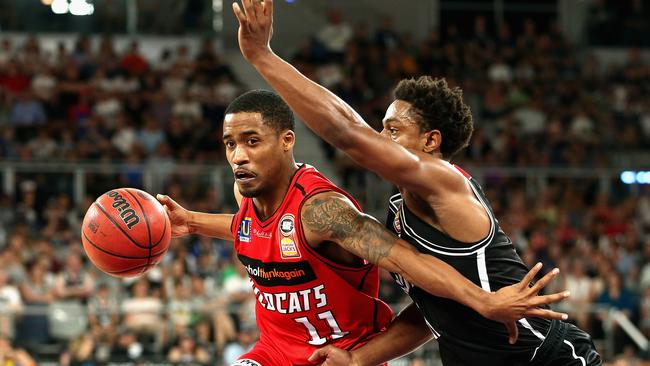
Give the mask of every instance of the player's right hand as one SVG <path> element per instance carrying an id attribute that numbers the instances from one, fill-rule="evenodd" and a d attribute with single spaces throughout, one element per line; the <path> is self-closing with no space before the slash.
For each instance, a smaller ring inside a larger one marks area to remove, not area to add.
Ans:
<path id="1" fill-rule="evenodd" d="M 553 311 L 541 307 L 549 304 L 564 300 L 570 295 L 568 291 L 547 295 L 537 295 L 559 272 L 557 268 L 551 271 L 533 285 L 530 285 L 541 268 L 542 264 L 538 262 L 519 283 L 504 287 L 493 293 L 489 301 L 490 303 L 487 307 L 487 313 L 483 315 L 487 318 L 501 322 L 505 324 L 509 334 L 509 341 L 512 345 L 517 341 L 518 335 L 517 321 L 526 317 L 537 317 L 549 319 L 567 320 L 568 314 Z"/>
<path id="2" fill-rule="evenodd" d="M 356 364 L 353 357 L 351 352 L 329 345 L 315 351 L 308 359 L 311 362 L 321 362 L 320 365 L 325 366 L 355 366 Z"/>
<path id="3" fill-rule="evenodd" d="M 156 198 L 164 207 L 170 221 L 171 227 L 171 237 L 182 237 L 190 234 L 191 232 L 189 224 L 191 217 L 190 211 L 184 208 L 168 196 L 166 195 L 157 194 Z"/>

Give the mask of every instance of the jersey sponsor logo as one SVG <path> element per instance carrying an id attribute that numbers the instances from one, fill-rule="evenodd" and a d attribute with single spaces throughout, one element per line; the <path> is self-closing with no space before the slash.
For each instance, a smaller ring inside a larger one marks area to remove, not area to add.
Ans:
<path id="1" fill-rule="evenodd" d="M 400 217 L 401 210 L 398 210 L 393 221 L 393 225 L 394 229 L 398 236 L 401 236 L 402 229 Z"/>
<path id="2" fill-rule="evenodd" d="M 239 359 L 241 360 L 237 360 L 232 366 L 261 366 L 261 364 L 254 360 L 250 359 Z"/>
<path id="3" fill-rule="evenodd" d="M 251 224 L 252 220 L 251 217 L 245 217 L 241 222 L 239 229 L 238 238 L 241 242 L 250 242 L 251 238 Z"/>
<path id="4" fill-rule="evenodd" d="M 289 262 L 265 262 L 242 255 L 238 256 L 246 269 L 249 275 L 257 284 L 268 287 L 279 286 L 289 286 L 302 284 L 310 282 L 317 278 L 311 266 L 307 261 Z"/>
<path id="5" fill-rule="evenodd" d="M 253 228 L 253 234 L 257 237 L 265 239 L 270 239 L 272 235 L 270 232 L 263 231 L 256 229 L 258 228 Z"/>
<path id="6" fill-rule="evenodd" d="M 253 286 L 254 293 L 258 301 L 262 307 L 270 311 L 282 314 L 291 314 L 319 309 L 327 305 L 328 303 L 324 284 L 298 291 L 284 292 L 273 293 L 262 291 L 258 287 Z"/>
<path id="7" fill-rule="evenodd" d="M 295 219 L 294 215 L 290 214 L 285 214 L 280 220 L 278 227 L 279 237 L 278 237 L 281 255 L 282 258 L 285 259 L 300 258 L 301 256 L 298 245 L 296 244 L 295 231 Z"/>

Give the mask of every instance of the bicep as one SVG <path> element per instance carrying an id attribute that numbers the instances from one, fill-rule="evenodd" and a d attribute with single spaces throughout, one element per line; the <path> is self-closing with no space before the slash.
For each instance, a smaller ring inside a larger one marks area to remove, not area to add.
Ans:
<path id="1" fill-rule="evenodd" d="M 306 202 L 301 212 L 301 220 L 306 237 L 309 243 L 314 244 L 325 241 L 333 242 L 355 255 L 385 268 L 390 271 L 397 271 L 398 267 L 393 264 L 392 256 L 394 247 L 399 244 L 399 239 L 384 227 L 375 219 L 368 215 L 361 213 L 348 198 L 339 193 L 328 192 L 316 195 Z"/>
<path id="2" fill-rule="evenodd" d="M 353 127 L 357 130 L 351 133 L 352 137 L 343 149 L 350 158 L 360 165 L 376 173 L 384 179 L 421 196 L 427 197 L 432 194 L 441 193 L 450 187 L 457 187 L 461 181 L 458 173 L 450 169 L 450 165 L 441 159 L 437 159 L 423 152 L 418 152 L 408 149 L 378 133 L 370 127 Z"/>

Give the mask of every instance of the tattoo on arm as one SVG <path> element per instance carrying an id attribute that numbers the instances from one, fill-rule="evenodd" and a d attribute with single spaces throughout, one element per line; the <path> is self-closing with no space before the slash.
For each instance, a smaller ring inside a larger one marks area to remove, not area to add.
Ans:
<path id="1" fill-rule="evenodd" d="M 335 242 L 356 255 L 376 264 L 382 259 L 388 256 L 392 248 L 396 243 L 398 239 L 373 218 L 357 211 L 342 199 L 334 197 L 323 199 L 315 198 L 303 207 L 302 221 L 308 229 L 320 235 L 325 235 Z"/>

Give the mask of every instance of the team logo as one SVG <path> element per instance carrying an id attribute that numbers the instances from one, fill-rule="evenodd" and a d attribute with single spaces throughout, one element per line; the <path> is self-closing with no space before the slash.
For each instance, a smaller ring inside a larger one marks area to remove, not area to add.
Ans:
<path id="1" fill-rule="evenodd" d="M 279 237 L 278 236 L 282 259 L 296 258 L 300 258 L 301 256 L 298 246 L 296 243 L 295 232 L 295 217 L 291 214 L 285 214 L 280 220 L 278 227 Z"/>
<path id="2" fill-rule="evenodd" d="M 400 216 L 401 211 L 398 210 L 393 221 L 393 226 L 396 232 L 399 236 L 401 236 L 401 232 L 402 230 Z"/>
<path id="3" fill-rule="evenodd" d="M 283 216 L 281 220 L 280 219 L 279 229 L 281 233 L 283 236 L 287 236 L 291 235 L 294 231 L 295 224 L 294 223 L 294 217 L 292 214 L 288 214 L 284 216 Z"/>
<path id="4" fill-rule="evenodd" d="M 238 236 L 239 240 L 242 242 L 250 242 L 251 238 L 251 221 L 252 221 L 250 217 L 245 217 L 242 221 L 240 225 Z"/>

